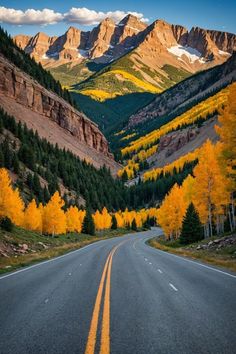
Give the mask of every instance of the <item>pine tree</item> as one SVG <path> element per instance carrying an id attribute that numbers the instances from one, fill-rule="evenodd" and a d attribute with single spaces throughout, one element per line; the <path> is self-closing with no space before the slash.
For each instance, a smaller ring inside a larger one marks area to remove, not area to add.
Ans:
<path id="1" fill-rule="evenodd" d="M 95 234 L 95 226 L 93 218 L 91 212 L 89 208 L 86 209 L 86 214 L 83 221 L 82 229 L 82 233 L 83 233 L 94 236 Z"/>
<path id="2" fill-rule="evenodd" d="M 132 230 L 137 231 L 137 225 L 135 217 L 132 221 L 131 228 Z"/>
<path id="3" fill-rule="evenodd" d="M 185 215 L 183 220 L 181 232 L 179 240 L 181 244 L 188 244 L 193 243 L 199 241 L 203 239 L 203 232 L 202 227 L 198 213 L 196 209 L 195 208 L 193 203 L 190 203 L 187 209 L 186 215 Z"/>
<path id="4" fill-rule="evenodd" d="M 19 163 L 19 161 L 17 155 L 14 153 L 12 162 L 13 170 L 16 174 L 18 174 L 20 170 Z"/>
<path id="5" fill-rule="evenodd" d="M 117 228 L 117 220 L 115 215 L 113 213 L 112 215 L 112 220 L 111 229 L 116 230 Z"/>

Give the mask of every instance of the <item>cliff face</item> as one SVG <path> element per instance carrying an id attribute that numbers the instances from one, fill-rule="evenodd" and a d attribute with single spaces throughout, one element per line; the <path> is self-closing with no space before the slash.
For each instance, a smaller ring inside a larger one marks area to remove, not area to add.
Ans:
<path id="1" fill-rule="evenodd" d="M 91 121 L 82 113 L 76 110 L 60 97 L 44 88 L 26 74 L 22 72 L 3 57 L 0 56 L 0 95 L 13 99 L 19 104 L 44 117 L 45 117 L 45 124 L 47 124 L 47 120 L 51 120 L 64 129 L 77 139 L 77 141 L 108 157 L 112 160 L 112 156 L 108 150 L 108 145 L 107 141 L 96 125 Z"/>

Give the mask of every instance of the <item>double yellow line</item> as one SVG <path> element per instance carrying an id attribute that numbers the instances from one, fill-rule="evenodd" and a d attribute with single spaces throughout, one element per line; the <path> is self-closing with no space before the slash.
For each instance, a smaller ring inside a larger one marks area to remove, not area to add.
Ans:
<path id="1" fill-rule="evenodd" d="M 104 299 L 103 311 L 102 318 L 101 337 L 100 350 L 100 354 L 110 354 L 110 300 L 111 278 L 111 272 L 113 257 L 116 251 L 125 241 L 123 241 L 111 250 L 106 260 L 99 286 L 94 307 L 91 323 L 85 351 L 85 354 L 94 354 L 95 350 L 97 334 L 100 310 L 102 301 L 103 290 L 105 284 Z"/>

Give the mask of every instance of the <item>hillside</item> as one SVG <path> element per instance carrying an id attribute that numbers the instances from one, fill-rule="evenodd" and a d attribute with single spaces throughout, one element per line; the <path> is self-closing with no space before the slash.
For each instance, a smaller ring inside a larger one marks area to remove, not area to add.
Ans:
<path id="1" fill-rule="evenodd" d="M 4 110 L 15 117 L 19 121 L 26 123 L 28 127 L 36 130 L 40 136 L 55 144 L 62 148 L 68 149 L 81 158 L 93 163 L 95 167 L 100 167 L 105 164 L 115 174 L 119 166 L 114 160 L 109 151 L 107 140 L 100 131 L 95 123 L 88 119 L 84 114 L 77 110 L 61 97 L 47 85 L 48 81 L 51 77 L 45 70 L 26 55 L 28 62 L 26 69 L 21 63 L 23 59 L 21 51 L 16 48 L 10 39 L 2 30 L 1 37 L 3 40 L 0 45 L 0 103 Z M 36 81 L 35 68 L 41 70 L 41 82 L 46 82 L 44 86 Z M 33 77 L 29 75 L 21 69 L 22 67 L 30 73 L 32 72 Z M 14 64 L 10 61 L 12 57 L 11 51 L 13 51 L 13 60 Z M 6 48 L 10 49 L 6 54 Z"/>

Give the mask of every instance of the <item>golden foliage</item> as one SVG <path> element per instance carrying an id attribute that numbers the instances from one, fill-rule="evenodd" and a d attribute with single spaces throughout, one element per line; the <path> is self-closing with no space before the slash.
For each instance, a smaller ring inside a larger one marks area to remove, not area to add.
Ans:
<path id="1" fill-rule="evenodd" d="M 6 216 L 10 218 L 14 224 L 18 226 L 22 226 L 24 221 L 24 212 L 23 214 L 24 207 L 24 203 L 20 197 L 18 189 L 13 189 L 10 178 L 8 172 L 5 168 L 0 168 L 0 217 L 4 217 Z"/>
<path id="2" fill-rule="evenodd" d="M 155 130 L 148 134 L 136 140 L 131 142 L 128 146 L 121 150 L 123 155 L 124 155 L 136 152 L 141 149 L 146 149 L 146 147 L 151 145 L 157 141 L 160 137 L 165 135 L 173 130 L 186 124 L 194 123 L 200 116 L 204 119 L 207 119 L 207 116 L 212 113 L 217 109 L 220 109 L 226 102 L 229 89 L 223 89 L 218 93 L 198 104 L 181 115 L 177 117 L 168 123 L 164 125 L 159 129 Z"/>
<path id="3" fill-rule="evenodd" d="M 40 208 L 38 208 L 36 203 L 34 199 L 28 204 L 28 205 L 25 210 L 24 217 L 24 227 L 25 229 L 35 231 L 42 232 L 42 216 Z"/>

